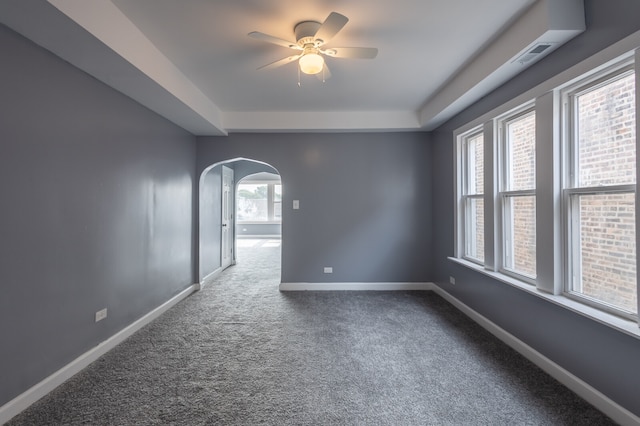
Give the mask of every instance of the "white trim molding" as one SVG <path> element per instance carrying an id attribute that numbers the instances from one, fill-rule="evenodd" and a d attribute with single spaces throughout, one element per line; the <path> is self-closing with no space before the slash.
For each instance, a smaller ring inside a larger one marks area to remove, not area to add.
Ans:
<path id="1" fill-rule="evenodd" d="M 519 339 L 477 312 L 438 286 L 432 284 L 432 290 L 485 329 L 539 367 L 551 376 L 619 424 L 625 426 L 640 426 L 640 418 L 599 391 Z"/>
<path id="2" fill-rule="evenodd" d="M 114 348 L 136 332 L 163 314 L 178 303 L 199 289 L 200 284 L 193 284 L 188 287 L 167 301 L 98 345 L 78 357 L 74 360 L 13 399 L 0 408 L 0 425 L 4 424 L 50 392 Z"/>
<path id="3" fill-rule="evenodd" d="M 435 285 L 430 282 L 282 282 L 279 286 L 279 291 L 389 291 L 412 290 L 432 290 Z"/>
<path id="4" fill-rule="evenodd" d="M 608 416 L 623 426 L 640 426 L 640 418 L 615 402 L 602 393 L 477 312 L 432 282 L 394 282 L 366 283 L 346 282 L 344 283 L 280 283 L 280 291 L 335 291 L 339 290 L 378 291 L 410 290 L 433 291 L 492 334 Z M 80 356 L 73 361 L 18 396 L 0 408 L 0 425 L 4 424 L 109 351 L 146 325 L 150 323 L 181 301 L 199 289 L 203 283 L 197 283 L 190 286 L 163 304 L 100 344 Z"/>
<path id="5" fill-rule="evenodd" d="M 207 275 L 204 278 L 203 277 L 199 283 L 195 284 L 196 288 L 195 290 L 198 291 L 202 290 L 204 287 L 210 285 L 220 274 L 224 269 L 225 268 L 217 268 L 212 272 Z M 235 265 L 235 262 L 231 263 Z"/>

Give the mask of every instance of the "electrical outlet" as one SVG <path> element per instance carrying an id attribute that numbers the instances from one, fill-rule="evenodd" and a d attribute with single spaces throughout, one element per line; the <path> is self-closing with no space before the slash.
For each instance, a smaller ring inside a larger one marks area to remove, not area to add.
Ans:
<path id="1" fill-rule="evenodd" d="M 324 273 L 329 274 L 331 274 L 333 272 L 333 268 L 331 267 L 324 267 Z"/>
<path id="2" fill-rule="evenodd" d="M 452 276 L 450 276 L 449 279 L 450 284 L 455 285 L 455 278 Z"/>
<path id="3" fill-rule="evenodd" d="M 95 313 L 95 322 L 98 322 L 106 318 L 107 316 L 107 308 L 103 308 L 105 309 L 100 310 Z"/>
<path id="4" fill-rule="evenodd" d="M 293 209 L 297 209 L 296 210 L 300 208 L 299 205 L 299 200 L 293 200 Z"/>

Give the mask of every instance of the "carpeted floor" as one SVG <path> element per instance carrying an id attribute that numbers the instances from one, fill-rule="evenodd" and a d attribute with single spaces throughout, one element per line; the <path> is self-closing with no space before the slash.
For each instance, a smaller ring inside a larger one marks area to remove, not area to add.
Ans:
<path id="1" fill-rule="evenodd" d="M 239 240 L 239 264 L 226 270 L 215 283 L 194 294 L 11 421 L 9 425 L 149 425 L 158 424 L 201 425 L 613 425 L 610 420 L 431 292 L 279 292 L 279 240 Z"/>

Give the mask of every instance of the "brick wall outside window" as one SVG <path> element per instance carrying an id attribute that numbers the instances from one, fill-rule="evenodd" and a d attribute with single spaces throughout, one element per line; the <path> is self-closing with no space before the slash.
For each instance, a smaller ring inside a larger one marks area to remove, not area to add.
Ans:
<path id="1" fill-rule="evenodd" d="M 635 227 L 635 200 L 633 194 L 579 195 L 579 210 L 577 222 L 580 228 L 581 288 L 576 287 L 572 290 L 631 311 L 637 311 Z M 578 105 L 579 150 L 578 155 L 579 172 L 578 183 L 581 187 L 635 183 L 635 100 L 634 76 L 630 75 L 614 82 L 580 95 Z M 535 116 L 531 115 L 514 122 L 507 132 L 510 142 L 511 175 L 507 186 L 507 190 L 521 190 L 535 188 Z M 514 237 L 514 269 L 535 276 L 535 199 L 531 197 L 514 197 L 514 211 L 521 211 L 514 215 L 513 229 Z"/>
<path id="2" fill-rule="evenodd" d="M 484 194 L 484 136 L 480 134 L 470 137 L 467 141 L 467 151 L 470 172 L 474 175 L 469 177 L 469 183 L 472 187 L 468 188 L 469 194 Z M 468 254 L 481 261 L 485 259 L 484 246 L 485 241 L 484 228 L 485 223 L 484 218 L 484 201 L 481 199 L 476 199 L 472 204 L 472 214 L 475 219 L 475 232 L 473 236 L 474 246 L 472 250 Z M 467 234 L 467 238 L 472 237 Z"/>
<path id="3" fill-rule="evenodd" d="M 582 287 L 573 290 L 637 313 L 635 222 L 635 197 L 633 193 L 581 195 L 579 219 L 581 231 L 580 245 L 582 260 Z M 635 128 L 635 76 L 632 74 L 578 96 L 579 172 L 578 183 L 580 187 L 632 184 L 636 183 Z"/>
<path id="4" fill-rule="evenodd" d="M 535 114 L 529 114 L 508 122 L 506 134 L 510 149 L 509 163 L 510 167 L 509 179 L 506 183 L 506 189 L 511 191 L 535 189 Z M 513 270 L 532 276 L 536 276 L 536 234 L 535 211 L 535 196 L 519 196 L 512 199 L 513 223 Z"/>

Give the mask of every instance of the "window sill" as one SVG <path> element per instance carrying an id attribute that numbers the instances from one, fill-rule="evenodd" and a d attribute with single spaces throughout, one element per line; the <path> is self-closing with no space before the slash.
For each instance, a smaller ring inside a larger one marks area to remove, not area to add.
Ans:
<path id="1" fill-rule="evenodd" d="M 277 225 L 281 224 L 281 221 L 237 221 L 236 224 L 239 225 L 267 225 L 272 224 Z"/>
<path id="2" fill-rule="evenodd" d="M 534 285 L 525 283 L 503 274 L 488 270 L 481 266 L 469 261 L 452 257 L 447 258 L 453 262 L 521 290 L 562 307 L 633 337 L 640 339 L 640 328 L 638 323 L 610 314 L 560 295 L 554 295 L 538 290 Z"/>

